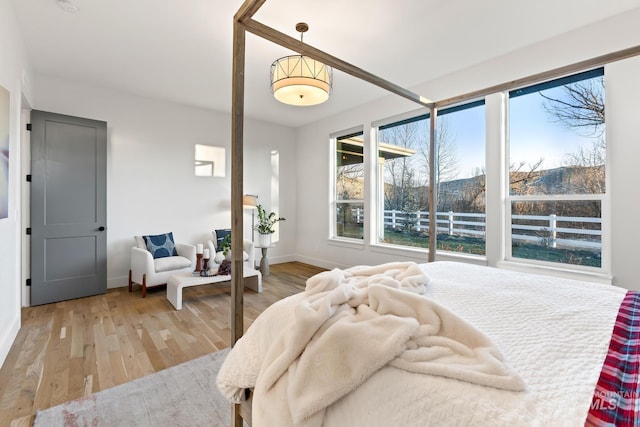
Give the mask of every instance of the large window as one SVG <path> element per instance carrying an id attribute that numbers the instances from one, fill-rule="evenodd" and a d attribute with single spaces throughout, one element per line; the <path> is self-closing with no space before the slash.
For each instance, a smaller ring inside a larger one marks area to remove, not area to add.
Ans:
<path id="1" fill-rule="evenodd" d="M 429 115 L 423 115 L 381 126 L 377 131 L 378 173 L 378 203 L 379 213 L 378 242 L 383 243 L 427 248 L 429 244 L 429 150 Z"/>
<path id="2" fill-rule="evenodd" d="M 436 163 L 437 195 L 437 221 L 438 226 L 437 249 L 448 251 L 480 255 L 485 255 L 485 204 L 486 198 L 485 151 L 485 113 L 484 100 L 438 111 L 437 120 L 437 159 Z"/>
<path id="3" fill-rule="evenodd" d="M 594 267 L 602 267 L 602 209 L 605 192 L 605 97 L 603 68 L 586 72 L 510 92 L 509 115 L 509 194 L 511 258 Z"/>
<path id="4" fill-rule="evenodd" d="M 358 239 L 363 239 L 364 233 L 363 227 L 364 223 L 364 150 L 363 131 L 342 136 L 336 138 L 335 145 L 335 195 L 335 226 L 334 237 Z"/>
<path id="5" fill-rule="evenodd" d="M 504 259 L 523 263 L 600 271 L 608 262 L 606 244 L 603 234 L 607 232 L 606 219 L 605 157 L 606 151 L 604 70 L 601 68 L 510 91 L 506 118 L 497 96 L 491 98 L 491 133 L 497 136 L 486 142 L 486 106 L 483 100 L 438 110 L 436 121 L 436 158 L 430 161 L 430 114 L 418 113 L 374 123 L 371 144 L 361 130 L 344 132 L 335 137 L 335 183 L 332 210 L 335 219 L 333 237 L 360 240 L 371 236 L 373 244 L 426 249 L 430 247 L 430 222 L 435 221 L 437 251 L 470 255 L 491 255 L 493 259 Z M 496 204 L 489 211 L 492 215 L 487 222 L 487 191 Z M 366 218 L 374 221 L 365 227 L 365 206 L 371 209 Z M 430 207 L 430 193 L 435 193 L 435 210 Z M 493 170 L 486 170 L 486 159 L 490 160 Z M 365 187 L 365 176 L 372 179 Z M 487 223 L 494 232 L 487 234 Z M 435 174 L 430 172 L 431 163 L 435 168 Z M 430 219 L 432 209 L 437 215 Z"/>
<path id="6" fill-rule="evenodd" d="M 484 103 L 481 101 L 439 111 L 437 119 L 436 140 L 437 148 L 435 190 L 437 194 L 437 248 L 441 250 L 475 254 L 485 254 L 485 179 L 484 170 L 485 148 L 485 130 Z M 379 242 L 392 244 L 427 248 L 429 244 L 429 193 L 430 189 L 429 136 L 429 115 L 423 115 L 379 126 L 377 131 L 379 215 Z"/>

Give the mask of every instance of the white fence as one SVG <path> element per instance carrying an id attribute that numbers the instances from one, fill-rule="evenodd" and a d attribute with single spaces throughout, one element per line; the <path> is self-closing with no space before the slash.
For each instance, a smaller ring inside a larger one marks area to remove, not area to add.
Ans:
<path id="1" fill-rule="evenodd" d="M 601 218 L 585 217 L 572 217 L 558 216 L 553 214 L 544 216 L 540 215 L 512 215 L 512 239 L 543 244 L 553 248 L 561 247 L 601 249 Z M 486 232 L 485 213 L 464 213 L 448 211 L 449 212 L 437 212 L 436 220 L 438 232 L 454 235 L 484 237 Z M 429 227 L 429 212 L 418 212 L 411 214 L 396 210 L 384 210 L 384 226 L 399 229 L 409 228 L 414 231 L 427 231 Z M 358 208 L 353 210 L 353 216 L 357 223 L 362 223 L 364 219 L 363 210 Z M 573 228 L 558 226 L 565 223 L 583 225 L 592 224 L 590 228 Z"/>

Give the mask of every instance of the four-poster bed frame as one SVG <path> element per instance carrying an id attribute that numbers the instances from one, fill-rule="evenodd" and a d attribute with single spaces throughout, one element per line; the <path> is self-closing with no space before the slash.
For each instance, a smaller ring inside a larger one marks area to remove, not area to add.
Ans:
<path id="1" fill-rule="evenodd" d="M 232 231 L 232 247 L 242 247 L 243 213 L 242 198 L 244 193 L 243 188 L 243 137 L 244 115 L 245 37 L 248 31 L 262 38 L 323 63 L 421 105 L 430 111 L 430 181 L 435 182 L 435 171 L 434 164 L 436 151 L 435 134 L 437 109 L 468 100 L 476 99 L 490 94 L 536 83 L 587 69 L 605 65 L 610 62 L 640 55 L 640 45 L 530 76 L 436 102 L 430 100 L 357 67 L 251 19 L 254 15 L 267 0 L 246 0 L 234 15 L 233 38 L 231 165 L 232 186 L 231 197 Z M 243 334 L 243 263 L 241 250 L 232 252 L 231 309 L 231 346 L 235 344 Z M 250 407 L 241 409 L 241 405 L 233 405 L 233 426 L 242 426 L 242 415 L 250 421 Z M 429 240 L 428 262 L 434 261 L 436 249 L 436 223 L 432 220 L 429 225 L 429 235 L 434 237 Z M 432 185 L 429 190 L 430 216 L 435 217 L 435 195 Z"/>

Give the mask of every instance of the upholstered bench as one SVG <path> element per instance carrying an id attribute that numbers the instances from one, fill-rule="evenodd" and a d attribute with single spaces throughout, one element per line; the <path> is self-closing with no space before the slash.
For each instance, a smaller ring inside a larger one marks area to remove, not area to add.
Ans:
<path id="1" fill-rule="evenodd" d="M 191 273 L 183 272 L 170 276 L 167 282 L 167 298 L 177 310 L 181 310 L 182 306 L 182 290 L 186 287 L 210 284 L 225 283 L 230 283 L 231 279 L 231 275 L 209 276 L 210 277 L 195 276 Z M 257 292 L 262 292 L 262 277 L 260 271 L 244 268 L 244 276 L 243 280 L 244 286 Z"/>

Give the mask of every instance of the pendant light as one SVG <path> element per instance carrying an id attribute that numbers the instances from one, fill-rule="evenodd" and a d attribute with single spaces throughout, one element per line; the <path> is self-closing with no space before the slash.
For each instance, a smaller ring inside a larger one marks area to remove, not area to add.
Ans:
<path id="1" fill-rule="evenodd" d="M 332 68 L 319 61 L 303 55 L 291 55 L 276 60 L 271 66 L 271 85 L 274 96 L 277 100 L 286 104 L 298 106 L 307 106 L 320 104 L 328 100 L 332 89 Z M 304 23 L 298 23 L 295 28 L 301 35 L 301 44 L 303 41 L 303 35 L 308 29 L 308 25 Z"/>

